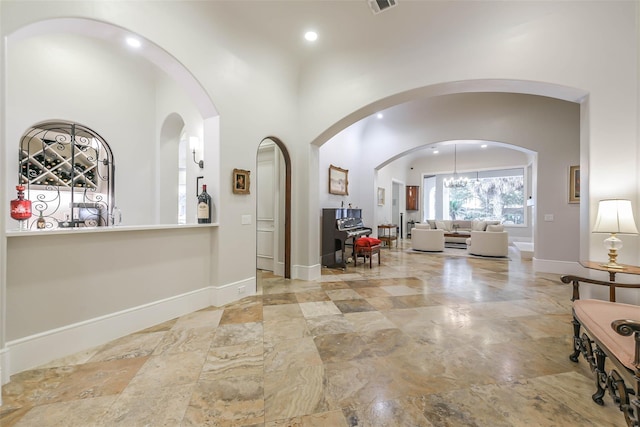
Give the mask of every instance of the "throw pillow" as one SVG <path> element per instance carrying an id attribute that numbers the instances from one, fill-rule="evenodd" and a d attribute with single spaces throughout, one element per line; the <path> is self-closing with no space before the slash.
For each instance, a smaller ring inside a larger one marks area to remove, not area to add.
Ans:
<path id="1" fill-rule="evenodd" d="M 422 224 L 416 223 L 415 226 L 416 229 L 431 229 L 431 225 L 430 227 L 429 223 Z"/>
<path id="2" fill-rule="evenodd" d="M 451 231 L 450 229 L 450 225 L 451 225 L 450 221 L 436 221 L 436 229 L 441 229 L 445 231 Z"/>
<path id="3" fill-rule="evenodd" d="M 380 239 L 372 237 L 368 237 L 371 246 L 373 246 L 378 245 L 382 243 L 382 241 Z"/>
<path id="4" fill-rule="evenodd" d="M 369 247 L 381 244 L 381 240 L 371 237 L 362 237 L 358 239 L 357 239 L 355 243 L 356 247 Z"/>
<path id="5" fill-rule="evenodd" d="M 504 225 L 500 224 L 496 225 L 487 225 L 486 231 L 489 232 L 503 232 L 504 230 Z"/>
<path id="6" fill-rule="evenodd" d="M 474 231 L 485 231 L 487 224 L 485 221 L 473 220 L 472 223 L 471 230 Z"/>

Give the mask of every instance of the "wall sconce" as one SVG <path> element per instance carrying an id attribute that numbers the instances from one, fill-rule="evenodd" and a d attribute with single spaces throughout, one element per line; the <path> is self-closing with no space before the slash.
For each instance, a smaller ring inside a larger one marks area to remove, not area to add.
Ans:
<path id="1" fill-rule="evenodd" d="M 200 169 L 204 169 L 204 160 L 201 160 L 197 161 L 196 158 L 196 149 L 201 147 L 200 146 L 200 142 L 198 137 L 190 137 L 189 141 L 190 143 L 190 149 L 192 150 L 194 163 L 198 165 Z"/>
<path id="2" fill-rule="evenodd" d="M 609 252 L 609 262 L 601 266 L 612 269 L 624 269 L 624 266 L 618 264 L 616 261 L 618 254 L 618 250 L 622 248 L 622 241 L 617 238 L 616 234 L 638 234 L 632 210 L 632 206 L 629 200 L 616 199 L 600 200 L 595 226 L 592 231 L 594 233 L 607 233 L 611 236 L 604 240 L 604 246 Z"/>

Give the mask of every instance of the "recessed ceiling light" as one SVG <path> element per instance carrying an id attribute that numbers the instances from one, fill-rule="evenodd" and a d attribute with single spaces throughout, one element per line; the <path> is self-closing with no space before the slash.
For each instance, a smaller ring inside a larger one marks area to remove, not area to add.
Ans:
<path id="1" fill-rule="evenodd" d="M 378 113 L 377 116 L 378 119 L 382 119 L 384 117 L 382 113 Z"/>
<path id="2" fill-rule="evenodd" d="M 487 144 L 483 144 L 482 143 L 481 148 L 487 148 Z"/>
<path id="3" fill-rule="evenodd" d="M 316 41 L 318 37 L 318 34 L 314 31 L 307 31 L 304 36 L 307 41 Z"/>
<path id="4" fill-rule="evenodd" d="M 130 47 L 137 48 L 141 47 L 141 42 L 139 39 L 132 37 L 127 37 L 126 42 Z"/>
<path id="5" fill-rule="evenodd" d="M 438 150 L 434 150 L 433 153 L 433 154 L 437 154 L 440 152 Z"/>

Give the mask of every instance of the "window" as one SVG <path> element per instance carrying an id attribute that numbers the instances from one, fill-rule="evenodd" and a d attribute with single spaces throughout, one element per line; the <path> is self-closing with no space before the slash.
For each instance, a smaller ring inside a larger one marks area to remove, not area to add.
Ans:
<path id="1" fill-rule="evenodd" d="M 64 227 L 106 226 L 113 221 L 115 208 L 113 180 L 114 164 L 111 150 L 106 142 L 96 132 L 79 124 L 66 122 L 45 122 L 29 128 L 20 140 L 18 166 L 19 183 L 26 187 L 26 197 L 32 201 L 33 216 L 29 222 L 28 228 L 41 228 L 52 229 Z"/>
<path id="2" fill-rule="evenodd" d="M 477 172 L 475 178 L 471 172 L 464 175 L 470 178 L 467 187 L 457 188 L 446 188 L 443 184 L 444 175 L 436 176 L 435 183 L 432 175 L 424 178 L 425 191 L 431 188 L 430 197 L 425 197 L 424 205 L 425 219 L 478 220 L 498 220 L 505 224 L 520 225 L 525 225 L 524 174 L 524 168 L 507 169 Z M 429 202 L 429 199 L 435 200 L 435 207 L 433 201 Z"/>
<path id="3" fill-rule="evenodd" d="M 187 196 L 186 192 L 187 172 L 186 154 L 187 152 L 187 143 L 186 134 L 182 134 L 178 147 L 178 224 L 186 224 L 186 208 Z"/>

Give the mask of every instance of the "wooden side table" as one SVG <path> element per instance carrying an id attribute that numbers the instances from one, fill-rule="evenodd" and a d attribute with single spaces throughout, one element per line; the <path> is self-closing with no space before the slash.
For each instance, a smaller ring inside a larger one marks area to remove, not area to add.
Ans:
<path id="1" fill-rule="evenodd" d="M 592 261 L 580 261 L 580 265 L 586 268 L 601 271 L 609 272 L 609 281 L 604 281 L 570 275 L 562 276 L 561 280 L 564 283 L 573 283 L 573 292 L 572 301 L 579 299 L 579 286 L 580 282 L 598 285 L 607 286 L 609 289 L 609 302 L 616 302 L 616 288 L 640 288 L 640 284 L 615 283 L 615 277 L 616 273 L 630 274 L 635 275 L 640 275 L 640 267 L 629 265 L 622 265 L 624 269 L 612 269 L 602 265 L 601 263 Z"/>
<path id="2" fill-rule="evenodd" d="M 393 241 L 396 241 L 396 248 L 397 246 L 397 241 L 398 237 L 397 232 L 397 225 L 393 224 L 383 224 L 378 226 L 378 239 L 387 245 L 385 246 L 391 247 Z"/>
<path id="3" fill-rule="evenodd" d="M 586 268 L 591 269 L 602 271 L 605 271 L 609 273 L 609 281 L 615 282 L 615 277 L 616 273 L 620 273 L 636 275 L 640 275 L 640 267 L 636 266 L 621 264 L 622 268 L 615 268 L 617 269 L 608 268 L 600 263 L 592 261 L 580 261 L 580 265 Z"/>

